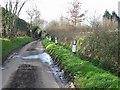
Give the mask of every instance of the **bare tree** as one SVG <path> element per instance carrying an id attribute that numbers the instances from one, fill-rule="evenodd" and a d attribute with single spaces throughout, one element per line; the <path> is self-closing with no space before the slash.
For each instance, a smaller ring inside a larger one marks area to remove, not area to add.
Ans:
<path id="1" fill-rule="evenodd" d="M 40 10 L 39 12 L 36 8 L 33 13 L 34 13 L 33 24 L 34 25 L 39 26 L 40 28 L 41 21 L 40 14 Z"/>
<path id="2" fill-rule="evenodd" d="M 28 0 L 5 0 L 5 5 L 4 6 L 5 8 L 3 10 L 3 17 L 2 15 L 3 19 L 2 21 L 3 25 L 3 34 L 4 32 L 5 36 L 8 36 L 10 38 L 14 38 L 16 35 L 17 30 L 16 27 L 16 23 L 15 23 L 17 18 L 18 18 L 23 7 L 26 3 Z"/>
<path id="3" fill-rule="evenodd" d="M 35 16 L 34 9 L 30 10 L 28 9 L 26 12 L 30 20 L 30 23 L 32 27 L 33 16 L 34 17 Z"/>
<path id="4" fill-rule="evenodd" d="M 78 0 L 74 0 L 71 4 L 71 9 L 70 7 L 68 12 L 70 13 L 70 17 L 68 19 L 74 26 L 75 28 L 77 24 L 78 23 L 82 22 L 85 18 L 85 13 L 87 12 L 86 10 L 83 14 L 81 11 L 81 6 L 82 2 L 81 4 Z"/>
<path id="5" fill-rule="evenodd" d="M 28 18 L 31 20 L 29 22 L 31 26 L 29 27 L 31 28 L 33 24 L 33 21 L 35 21 L 39 19 L 40 21 L 40 11 L 36 9 L 38 8 L 35 6 L 36 7 L 32 7 L 32 9 L 28 9 L 26 12 L 28 16 Z M 38 23 L 39 23 L 39 22 L 38 21 Z"/>
<path id="6" fill-rule="evenodd" d="M 40 12 L 37 8 L 34 8 L 30 10 L 29 8 L 26 12 L 30 20 L 30 24 L 31 24 L 30 28 L 33 26 L 38 26 L 40 28 L 44 26 L 42 25 L 44 25 L 46 21 L 41 19 L 40 16 Z"/>

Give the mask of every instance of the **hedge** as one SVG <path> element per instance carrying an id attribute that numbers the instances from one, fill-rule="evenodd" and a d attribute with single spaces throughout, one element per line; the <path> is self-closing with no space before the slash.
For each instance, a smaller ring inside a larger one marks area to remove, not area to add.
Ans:
<path id="1" fill-rule="evenodd" d="M 43 44 L 46 48 L 52 57 L 57 61 L 59 60 L 59 61 L 63 67 L 64 71 L 66 71 L 70 77 L 71 75 L 72 77 L 72 81 L 76 87 L 77 88 L 88 88 L 90 89 L 103 88 L 101 89 L 105 88 L 105 89 L 107 88 L 120 89 L 119 85 L 120 79 L 116 76 L 113 75 L 109 72 L 95 66 L 91 63 L 87 61 L 83 60 L 81 60 L 78 56 L 74 54 L 69 50 L 64 47 L 65 46 L 57 45 L 53 42 L 46 39 L 44 41 L 43 39 Z"/>

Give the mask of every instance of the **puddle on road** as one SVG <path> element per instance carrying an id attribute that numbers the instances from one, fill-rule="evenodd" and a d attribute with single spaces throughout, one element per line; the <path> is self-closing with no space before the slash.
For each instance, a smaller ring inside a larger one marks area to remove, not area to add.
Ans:
<path id="1" fill-rule="evenodd" d="M 62 83 L 67 85 L 68 82 L 69 82 L 67 78 L 66 80 L 64 77 L 64 73 L 62 70 L 61 72 L 57 65 L 54 64 L 52 59 L 50 55 L 47 53 L 45 52 L 37 55 L 33 55 L 25 57 L 22 57 L 23 60 L 28 60 L 35 59 L 39 59 L 41 62 L 48 63 L 55 77 Z M 69 86 L 67 86 L 67 87 L 68 87 Z"/>
<path id="2" fill-rule="evenodd" d="M 31 55 L 26 57 L 22 57 L 22 59 L 26 60 L 31 59 L 40 59 L 41 62 L 44 62 L 49 64 L 49 65 L 53 64 L 52 57 L 51 59 L 50 55 L 45 52 L 37 55 Z"/>

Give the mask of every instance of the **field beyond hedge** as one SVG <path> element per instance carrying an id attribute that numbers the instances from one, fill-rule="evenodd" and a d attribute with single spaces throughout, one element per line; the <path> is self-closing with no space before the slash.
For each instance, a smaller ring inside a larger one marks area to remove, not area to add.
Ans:
<path id="1" fill-rule="evenodd" d="M 112 88 L 116 90 L 117 89 L 119 90 L 120 89 L 119 85 L 120 83 L 120 79 L 116 76 L 115 76 L 109 72 L 95 66 L 91 63 L 87 61 L 83 60 L 81 60 L 78 56 L 74 54 L 69 50 L 64 47 L 65 46 L 57 45 L 53 42 L 46 39 L 44 41 L 43 39 L 43 44 L 46 48 L 50 54 L 56 62 L 60 62 L 60 64 L 63 68 L 65 72 L 67 72 L 70 77 L 72 77 L 71 80 L 74 84 L 76 87 L 77 88 L 84 88 L 95 89 L 95 90 L 99 88 L 105 89 L 110 88 Z"/>
<path id="2" fill-rule="evenodd" d="M 19 47 L 28 42 L 32 41 L 32 38 L 28 37 L 17 37 L 16 40 L 13 41 L 9 39 L 5 38 L 0 38 L 0 40 L 2 43 L 2 51 L 1 49 L 2 53 L 2 57 L 3 61 L 2 59 L 2 64 L 4 61 L 4 59 L 3 59 L 5 57 L 9 54 L 15 49 Z"/>

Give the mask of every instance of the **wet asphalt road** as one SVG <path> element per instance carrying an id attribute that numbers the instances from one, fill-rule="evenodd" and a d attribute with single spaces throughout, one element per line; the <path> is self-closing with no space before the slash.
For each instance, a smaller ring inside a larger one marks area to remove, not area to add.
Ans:
<path id="1" fill-rule="evenodd" d="M 44 50 L 44 49 L 40 41 L 34 41 L 30 43 L 21 48 L 21 49 L 18 53 L 13 56 L 8 59 L 10 60 L 7 60 L 3 67 L 6 68 L 2 70 L 2 80 L 1 79 L 0 81 L 2 81 L 2 89 L 3 88 L 61 88 L 61 86 L 60 82 L 57 81 L 54 76 L 49 66 L 49 63 L 45 62 L 43 62 L 44 60 L 43 58 L 43 61 L 37 58 L 26 58 L 32 55 L 43 54 Z M 47 57 L 47 60 L 51 59 Z M 48 62 L 50 62 L 49 60 Z M 32 69 L 29 69 L 30 68 Z"/>

